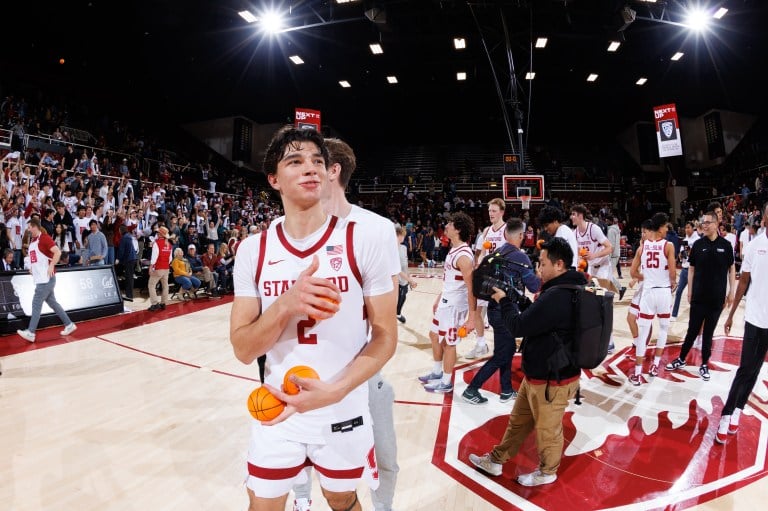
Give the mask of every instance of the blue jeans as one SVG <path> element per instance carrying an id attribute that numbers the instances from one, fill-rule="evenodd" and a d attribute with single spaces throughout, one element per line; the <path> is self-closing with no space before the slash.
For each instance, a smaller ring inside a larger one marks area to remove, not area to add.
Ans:
<path id="1" fill-rule="evenodd" d="M 682 295 L 687 285 L 688 275 L 688 268 L 682 268 L 676 292 L 674 304 L 673 309 L 671 314 L 673 317 L 677 317 L 680 305 Z"/>
<path id="2" fill-rule="evenodd" d="M 110 265 L 114 265 L 115 261 L 115 247 L 113 246 L 108 246 L 108 252 L 105 260 L 105 264 Z"/>
<path id="3" fill-rule="evenodd" d="M 494 331 L 494 348 L 492 357 L 486 362 L 476 374 L 470 383 L 468 388 L 479 389 L 495 372 L 498 369 L 500 373 L 501 393 L 510 393 L 513 391 L 512 382 L 512 374 L 511 365 L 513 356 L 516 350 L 516 344 L 515 339 L 509 332 L 506 327 L 502 318 L 501 309 L 497 306 L 488 306 L 488 320 Z"/>
<path id="4" fill-rule="evenodd" d="M 197 278 L 193 276 L 189 277 L 183 276 L 177 276 L 173 278 L 184 290 L 188 290 L 194 287 L 196 289 L 200 287 L 201 281 Z"/>
<path id="5" fill-rule="evenodd" d="M 40 317 L 43 303 L 47 303 L 50 308 L 55 312 L 65 326 L 71 324 L 72 322 L 60 304 L 56 300 L 54 292 L 56 281 L 55 275 L 47 283 L 41 284 L 36 284 L 32 304 L 32 314 L 28 329 L 31 333 L 35 333 Z"/>

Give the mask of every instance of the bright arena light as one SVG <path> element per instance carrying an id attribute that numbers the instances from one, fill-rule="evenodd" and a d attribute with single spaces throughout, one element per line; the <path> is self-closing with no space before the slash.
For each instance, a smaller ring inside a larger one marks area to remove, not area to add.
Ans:
<path id="1" fill-rule="evenodd" d="M 702 32 L 708 29 L 709 23 L 712 16 L 702 9 L 692 9 L 687 12 L 684 24 L 690 29 L 698 32 Z"/>
<path id="2" fill-rule="evenodd" d="M 281 31 L 283 27 L 283 21 L 282 16 L 278 13 L 274 11 L 269 11 L 264 13 L 260 19 L 261 27 L 264 31 L 271 34 L 275 34 Z"/>

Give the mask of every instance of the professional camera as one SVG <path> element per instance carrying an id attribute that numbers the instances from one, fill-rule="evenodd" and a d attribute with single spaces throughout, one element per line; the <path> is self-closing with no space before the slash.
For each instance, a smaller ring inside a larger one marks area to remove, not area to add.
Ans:
<path id="1" fill-rule="evenodd" d="M 491 296 L 495 293 L 494 287 L 500 289 L 511 299 L 518 301 L 518 306 L 523 310 L 530 302 L 522 290 L 523 286 L 520 270 L 531 268 L 527 265 L 511 261 L 502 255 L 499 250 L 486 256 L 473 272 L 473 293 L 477 298 L 488 301 L 492 300 Z"/>

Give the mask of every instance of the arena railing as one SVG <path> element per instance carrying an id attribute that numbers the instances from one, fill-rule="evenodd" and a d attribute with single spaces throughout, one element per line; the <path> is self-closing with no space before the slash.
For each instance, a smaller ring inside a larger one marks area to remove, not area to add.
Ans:
<path id="1" fill-rule="evenodd" d="M 0 129 L 0 147 L 5 147 L 10 148 L 12 143 L 13 135 L 13 131 L 8 129 Z"/>

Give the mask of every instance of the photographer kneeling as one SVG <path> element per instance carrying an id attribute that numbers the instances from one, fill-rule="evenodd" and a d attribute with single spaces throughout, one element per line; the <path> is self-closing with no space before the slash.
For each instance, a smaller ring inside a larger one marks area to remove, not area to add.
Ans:
<path id="1" fill-rule="evenodd" d="M 562 421 L 567 402 L 574 397 L 579 386 L 580 369 L 569 363 L 563 364 L 565 355 L 563 345 L 573 341 L 575 317 L 572 304 L 573 290 L 566 288 L 557 288 L 558 285 L 586 285 L 586 280 L 583 274 L 571 269 L 574 254 L 568 243 L 559 237 L 543 244 L 539 260 L 539 268 L 543 285 L 539 298 L 521 313 L 518 307 L 516 296 L 507 297 L 505 292 L 497 288 L 491 298 L 500 304 L 505 325 L 513 337 L 524 337 L 521 347 L 524 378 L 521 385 L 503 439 L 489 453 L 482 455 L 469 454 L 470 462 L 488 474 L 496 476 L 502 474 L 502 465 L 514 457 L 532 429 L 536 430 L 536 443 L 540 461 L 538 471 L 517 476 L 517 483 L 526 486 L 535 486 L 552 483 L 556 480 L 564 445 Z"/>
<path id="2" fill-rule="evenodd" d="M 518 397 L 512 386 L 512 359 L 516 349 L 515 337 L 507 331 L 502 314 L 502 305 L 490 299 L 488 307 L 488 320 L 494 330 L 494 346 L 493 355 L 479 370 L 463 393 L 462 398 L 471 404 L 484 404 L 489 400 L 478 391 L 482 385 L 499 369 L 501 391 L 499 396 L 502 403 Z M 506 243 L 488 257 L 494 257 L 495 253 L 505 259 L 500 266 L 499 275 L 506 285 L 513 288 L 509 291 L 523 297 L 526 288 L 533 293 L 537 292 L 541 286 L 541 281 L 535 274 L 529 258 L 521 249 L 524 233 L 524 225 L 520 218 L 510 218 L 506 223 L 504 234 Z M 478 297 L 478 290 L 485 286 L 475 287 L 473 278 L 473 291 Z M 489 294 L 493 293 L 493 289 L 485 291 Z"/>

